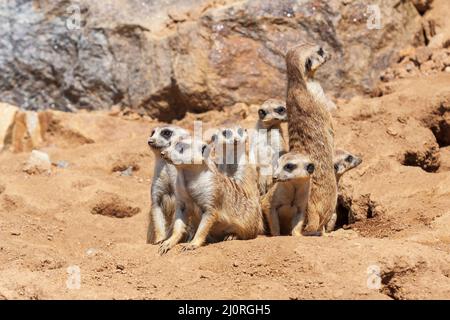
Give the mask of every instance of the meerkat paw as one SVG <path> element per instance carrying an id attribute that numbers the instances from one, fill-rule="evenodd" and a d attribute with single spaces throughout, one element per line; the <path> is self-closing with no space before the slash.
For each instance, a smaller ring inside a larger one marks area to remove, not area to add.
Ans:
<path id="1" fill-rule="evenodd" d="M 186 251 L 190 251 L 198 249 L 198 248 L 202 246 L 197 244 L 191 243 L 187 243 L 189 244 L 185 244 L 182 246 L 182 250 L 183 252 Z"/>
<path id="2" fill-rule="evenodd" d="M 164 255 L 165 254 L 174 246 L 170 241 L 166 240 L 161 243 L 159 248 L 158 251 L 160 255 Z"/>
<path id="3" fill-rule="evenodd" d="M 301 230 L 294 229 L 293 231 L 292 229 L 292 236 L 296 236 L 297 237 L 302 236 L 304 235 Z"/>
<path id="4" fill-rule="evenodd" d="M 323 234 L 323 232 L 321 231 L 304 231 L 303 230 L 302 235 L 307 236 L 322 236 Z"/>

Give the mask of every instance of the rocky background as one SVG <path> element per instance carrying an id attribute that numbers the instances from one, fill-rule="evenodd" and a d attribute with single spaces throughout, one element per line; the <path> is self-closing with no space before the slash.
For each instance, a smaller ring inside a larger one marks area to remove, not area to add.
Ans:
<path id="1" fill-rule="evenodd" d="M 371 93 L 381 72 L 399 59 L 399 50 L 409 46 L 417 47 L 429 43 L 447 21 L 436 21 L 428 13 L 430 0 L 373 0 L 370 4 L 379 6 L 381 17 L 381 30 L 366 27 L 373 14 L 366 1 L 353 0 L 248 0 L 244 1 L 228 0 L 104 0 L 100 1 L 36 0 L 9 0 L 0 2 L 0 100 L 31 110 L 51 108 L 64 111 L 105 109 L 115 105 L 126 107 L 165 121 L 180 118 L 188 111 L 197 112 L 228 107 L 238 102 L 259 103 L 269 97 L 283 97 L 285 93 L 285 72 L 284 55 L 288 47 L 301 42 L 310 41 L 321 43 L 334 54 L 333 62 L 321 70 L 319 77 L 326 90 L 338 97 L 348 98 L 356 94 Z"/>

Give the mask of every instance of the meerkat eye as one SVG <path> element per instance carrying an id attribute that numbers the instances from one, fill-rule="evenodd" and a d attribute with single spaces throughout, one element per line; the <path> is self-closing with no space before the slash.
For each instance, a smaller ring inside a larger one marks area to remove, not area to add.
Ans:
<path id="1" fill-rule="evenodd" d="M 237 131 L 240 136 L 243 136 L 244 130 L 242 128 L 238 128 L 238 130 Z"/>
<path id="2" fill-rule="evenodd" d="M 258 113 L 259 117 L 261 120 L 264 119 L 267 114 L 267 112 L 265 110 L 261 109 L 257 111 L 259 112 Z"/>
<path id="3" fill-rule="evenodd" d="M 335 172 L 338 172 L 339 170 L 339 164 L 335 163 L 337 164 L 334 164 L 334 168 Z"/>
<path id="4" fill-rule="evenodd" d="M 345 161 L 349 163 L 353 162 L 354 158 L 354 157 L 350 155 L 346 157 Z"/>
<path id="5" fill-rule="evenodd" d="M 290 163 L 287 164 L 282 168 L 286 171 L 291 172 L 297 168 L 297 165 Z"/>
<path id="6" fill-rule="evenodd" d="M 324 51 L 322 47 L 320 47 L 317 53 L 318 53 L 319 56 L 323 57 L 324 53 Z"/>
<path id="7" fill-rule="evenodd" d="M 156 130 L 154 129 L 153 129 L 150 136 L 153 136 L 154 135 Z"/>
<path id="8" fill-rule="evenodd" d="M 222 131 L 222 135 L 227 138 L 231 138 L 232 136 L 232 131 L 228 129 Z"/>
<path id="9" fill-rule="evenodd" d="M 311 174 L 315 171 L 315 167 L 314 164 L 310 163 L 306 166 L 307 173 L 308 172 L 310 174 Z"/>
<path id="10" fill-rule="evenodd" d="M 312 66 L 312 62 L 311 58 L 307 58 L 307 59 L 305 63 L 305 68 L 306 72 L 309 72 L 310 71 Z"/>
<path id="11" fill-rule="evenodd" d="M 275 110 L 276 113 L 280 114 L 284 114 L 286 110 L 287 109 L 283 106 L 278 106 Z"/>
<path id="12" fill-rule="evenodd" d="M 214 142 L 216 141 L 217 137 L 217 135 L 215 134 L 211 137 L 211 141 Z"/>
<path id="13" fill-rule="evenodd" d="M 166 130 L 162 130 L 161 135 L 162 136 L 167 139 L 170 139 L 172 136 L 173 132 L 171 130 L 165 129 Z"/>

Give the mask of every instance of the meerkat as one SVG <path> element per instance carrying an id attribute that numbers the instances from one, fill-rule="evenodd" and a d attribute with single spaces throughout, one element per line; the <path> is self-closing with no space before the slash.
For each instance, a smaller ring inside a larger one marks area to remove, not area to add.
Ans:
<path id="1" fill-rule="evenodd" d="M 287 76 L 288 80 L 287 99 L 289 144 L 290 150 L 309 155 L 315 165 L 316 169 L 311 185 L 311 190 L 306 212 L 305 224 L 298 224 L 293 230 L 292 235 L 321 235 L 323 226 L 327 224 L 335 210 L 337 201 L 337 188 L 333 165 L 334 141 L 334 134 L 331 116 L 326 106 L 315 98 L 313 92 L 308 91 L 308 83 L 314 80 L 314 72 L 330 58 L 328 54 L 321 46 L 310 44 L 303 44 L 290 49 L 286 56 Z"/>
<path id="2" fill-rule="evenodd" d="M 163 254 L 180 242 L 186 232 L 187 221 L 191 212 L 185 205 L 192 202 L 201 209 L 201 219 L 194 237 L 191 242 L 183 246 L 183 250 L 193 250 L 203 245 L 209 234 L 219 231 L 223 232 L 224 237 L 231 234 L 237 239 L 243 240 L 255 238 L 259 234 L 264 234 L 264 229 L 261 210 L 259 202 L 259 196 L 253 192 L 247 190 L 245 183 L 240 184 L 219 171 L 209 157 L 210 148 L 206 143 L 187 138 L 179 141 L 162 152 L 163 158 L 174 164 L 178 171 L 176 188 L 177 200 L 182 204 L 177 207 L 174 225 L 171 236 L 161 244 L 159 252 Z"/>
<path id="3" fill-rule="evenodd" d="M 339 183 L 340 179 L 344 173 L 358 166 L 362 163 L 362 159 L 358 156 L 354 155 L 349 152 L 342 149 L 336 149 L 334 155 L 334 159 L 333 161 L 337 187 L 339 188 Z M 334 230 L 337 219 L 337 214 L 336 209 L 326 226 L 325 229 L 326 232 L 330 232 Z"/>
<path id="4" fill-rule="evenodd" d="M 255 155 L 258 174 L 258 184 L 260 195 L 265 195 L 273 183 L 272 178 L 273 170 L 279 157 L 283 154 L 287 152 L 287 144 L 283 135 L 282 123 L 287 122 L 287 111 L 285 102 L 277 99 L 269 99 L 262 104 L 258 111 L 258 118 L 255 129 L 254 137 L 252 140 L 252 151 Z"/>
<path id="5" fill-rule="evenodd" d="M 170 146 L 172 142 L 182 137 L 186 137 L 190 135 L 189 131 L 177 126 L 171 125 L 167 125 L 154 128 L 148 140 L 148 145 L 153 152 L 155 157 L 155 162 L 153 178 L 151 186 L 151 203 L 150 216 L 147 237 L 147 243 L 158 244 L 167 238 L 167 231 L 172 221 L 175 210 L 176 201 L 175 200 L 175 187 L 177 171 L 175 167 L 164 160 L 161 156 L 161 151 Z"/>
<path id="6" fill-rule="evenodd" d="M 308 157 L 294 152 L 288 152 L 279 158 L 273 177 L 276 182 L 262 199 L 261 204 L 263 213 L 268 223 L 271 236 L 287 235 L 291 233 L 294 227 L 304 222 L 305 213 L 307 206 L 311 186 L 310 181 L 315 169 L 315 166 Z"/>
<path id="7" fill-rule="evenodd" d="M 255 165 L 249 162 L 249 159 L 247 147 L 248 135 L 247 130 L 237 125 L 223 128 L 217 130 L 210 139 L 216 156 L 215 162 L 219 171 L 235 181 L 237 183 L 245 186 L 246 190 L 250 193 L 254 193 L 259 194 L 259 190 L 256 183 L 257 181 L 257 170 Z M 233 240 L 234 236 L 227 236 L 227 240 Z"/>

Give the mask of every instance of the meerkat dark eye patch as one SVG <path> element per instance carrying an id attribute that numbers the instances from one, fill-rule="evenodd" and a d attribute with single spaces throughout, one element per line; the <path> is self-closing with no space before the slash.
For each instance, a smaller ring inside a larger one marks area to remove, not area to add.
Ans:
<path id="1" fill-rule="evenodd" d="M 284 165 L 283 170 L 288 171 L 286 172 L 291 172 L 297 168 L 297 165 L 296 165 L 292 163 L 286 163 L 288 164 Z"/>
<path id="2" fill-rule="evenodd" d="M 311 58 L 307 58 L 305 64 L 305 71 L 307 72 L 311 71 L 312 63 L 312 62 Z"/>
<path id="3" fill-rule="evenodd" d="M 243 136 L 244 130 L 242 128 L 238 128 L 238 130 L 237 131 L 240 136 Z"/>
<path id="4" fill-rule="evenodd" d="M 264 119 L 267 114 L 267 112 L 265 110 L 261 109 L 257 111 L 259 112 L 258 113 L 259 117 L 261 120 Z"/>
<path id="5" fill-rule="evenodd" d="M 277 107 L 274 111 L 279 114 L 284 114 L 286 112 L 286 108 L 284 106 L 281 106 Z"/>
<path id="6" fill-rule="evenodd" d="M 338 172 L 339 170 L 339 164 L 335 163 L 337 164 L 334 164 L 334 168 L 335 172 Z"/>
<path id="7" fill-rule="evenodd" d="M 318 53 L 319 56 L 323 57 L 324 55 L 324 51 L 322 47 L 320 47 L 317 53 Z"/>
<path id="8" fill-rule="evenodd" d="M 353 162 L 354 158 L 354 157 L 350 155 L 346 157 L 345 161 L 349 163 Z"/>
<path id="9" fill-rule="evenodd" d="M 173 132 L 171 130 L 165 129 L 161 131 L 161 136 L 167 139 L 170 139 L 172 136 Z"/>
<path id="10" fill-rule="evenodd" d="M 215 134 L 211 137 L 211 141 L 214 142 L 217 140 L 217 135 Z"/>
<path id="11" fill-rule="evenodd" d="M 154 135 L 156 130 L 154 129 L 153 129 L 150 136 L 153 136 Z"/>

